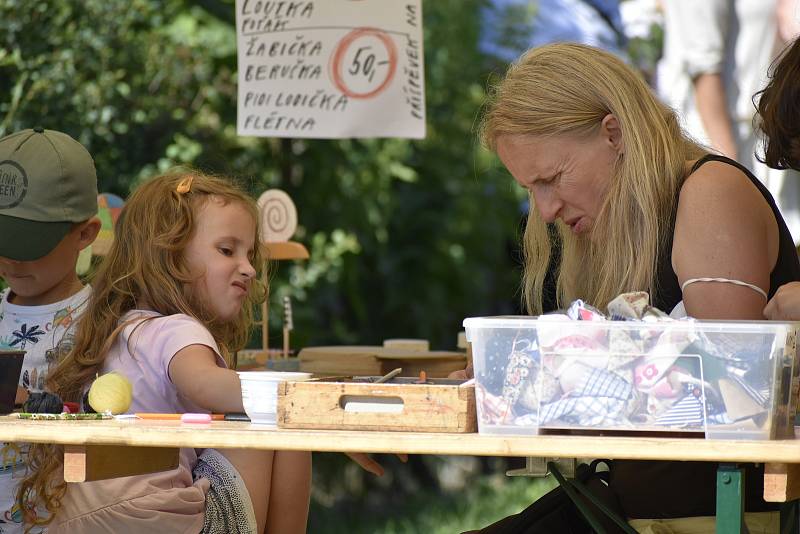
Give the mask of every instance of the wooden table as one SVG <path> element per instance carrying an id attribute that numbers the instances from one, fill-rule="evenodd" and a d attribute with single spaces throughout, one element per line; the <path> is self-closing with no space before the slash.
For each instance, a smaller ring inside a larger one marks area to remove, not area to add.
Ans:
<path id="1" fill-rule="evenodd" d="M 587 457 L 605 457 L 623 459 L 646 459 L 733 462 L 800 463 L 800 440 L 754 441 L 737 441 L 658 437 L 574 436 L 502 436 L 498 435 L 439 433 L 279 429 L 249 423 L 220 421 L 207 424 L 184 424 L 177 421 L 132 420 L 76 421 L 31 421 L 2 416 L 0 420 L 0 441 L 41 442 L 80 445 L 117 445 L 139 447 L 241 448 L 295 450 L 494 456 Z"/>
<path id="2" fill-rule="evenodd" d="M 766 463 L 765 499 L 775 502 L 785 502 L 800 498 L 800 440 L 752 441 L 730 441 L 661 437 L 573 436 L 510 436 L 471 434 L 279 429 L 239 422 L 214 422 L 210 424 L 185 424 L 175 421 L 130 420 L 80 421 L 26 421 L 4 416 L 0 418 L 0 440 L 12 442 L 45 442 L 65 445 L 65 478 L 72 481 L 91 480 L 166 469 L 177 465 L 177 447 L 250 448 L 258 449 L 494 456 L 637 459 L 699 461 L 713 461 L 728 465 L 743 462 Z M 726 517 L 737 511 L 734 503 L 733 508 L 726 508 Z M 730 481 L 730 473 L 720 475 Z"/>

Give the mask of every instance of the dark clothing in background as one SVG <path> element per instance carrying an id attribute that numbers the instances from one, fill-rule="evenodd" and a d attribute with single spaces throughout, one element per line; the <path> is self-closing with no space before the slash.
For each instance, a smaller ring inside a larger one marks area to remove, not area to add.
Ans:
<path id="1" fill-rule="evenodd" d="M 643 461 L 616 460 L 611 471 L 611 484 L 626 515 L 630 518 L 666 518 L 715 515 L 716 503 L 716 471 L 718 464 L 711 462 Z M 792 281 L 800 280 L 800 265 L 792 237 L 770 193 L 749 170 L 732 160 L 722 156 L 708 155 L 698 160 L 692 169 L 691 173 L 708 161 L 720 161 L 734 166 L 746 174 L 768 202 L 777 221 L 780 236 L 778 258 L 770 277 L 769 297 L 771 298 L 780 286 Z M 668 313 L 682 300 L 682 293 L 671 260 L 672 238 L 671 236 L 660 261 L 656 281 L 657 292 L 651 300 L 654 306 Z M 763 465 L 746 464 L 745 502 L 747 512 L 778 510 L 777 503 L 768 503 L 763 500 Z M 708 273 L 709 277 L 718 273 Z"/>

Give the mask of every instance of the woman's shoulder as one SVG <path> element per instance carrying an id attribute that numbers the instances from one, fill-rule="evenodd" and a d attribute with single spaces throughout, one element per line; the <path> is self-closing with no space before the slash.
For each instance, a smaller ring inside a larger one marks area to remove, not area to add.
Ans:
<path id="1" fill-rule="evenodd" d="M 709 201 L 713 198 L 736 200 L 743 202 L 753 201 L 768 206 L 766 201 L 746 169 L 742 168 L 735 162 L 726 158 L 712 159 L 707 157 L 686 163 L 688 174 L 682 185 L 680 192 L 680 201 Z"/>
<path id="2" fill-rule="evenodd" d="M 714 160 L 688 166 L 692 170 L 680 191 L 672 248 L 672 266 L 680 284 L 695 278 L 725 278 L 747 282 L 767 291 L 770 287 L 770 274 L 776 264 L 779 248 L 779 236 L 777 220 L 767 199 L 748 173 L 729 160 Z M 692 315 L 705 318 L 754 318 L 759 316 L 764 304 L 762 297 L 751 291 L 719 284 L 702 286 L 695 284 L 684 295 L 687 311 Z"/>
<path id="3" fill-rule="evenodd" d="M 678 199 L 678 220 L 695 220 L 699 224 L 711 224 L 715 222 L 723 222 L 731 228 L 759 226 L 763 225 L 771 230 L 775 223 L 770 204 L 755 183 L 755 178 L 733 161 L 726 158 L 706 160 L 696 168 L 697 162 L 687 162 L 687 168 L 690 172 L 681 187 Z"/>

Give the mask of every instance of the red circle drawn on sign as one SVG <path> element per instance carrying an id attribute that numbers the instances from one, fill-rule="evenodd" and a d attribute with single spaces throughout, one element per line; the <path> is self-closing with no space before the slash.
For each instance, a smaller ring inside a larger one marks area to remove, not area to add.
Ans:
<path id="1" fill-rule="evenodd" d="M 330 63 L 330 76 L 335 86 L 345 95 L 351 98 L 360 99 L 366 99 L 376 96 L 386 88 L 392 80 L 396 72 L 397 66 L 397 50 L 395 45 L 391 38 L 384 32 L 380 30 L 372 28 L 357 28 L 349 33 L 341 40 L 337 46 Z M 349 89 L 346 85 L 340 72 L 343 58 L 352 43 L 357 39 L 364 36 L 373 36 L 382 42 L 388 53 L 388 72 L 384 81 L 376 88 L 368 92 L 361 93 L 357 93 Z"/>

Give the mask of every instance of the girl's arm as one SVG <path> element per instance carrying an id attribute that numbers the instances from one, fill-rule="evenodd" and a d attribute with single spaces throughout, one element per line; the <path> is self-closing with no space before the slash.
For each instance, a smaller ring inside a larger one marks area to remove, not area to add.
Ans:
<path id="1" fill-rule="evenodd" d="M 689 279 L 709 277 L 732 279 L 752 284 L 768 292 L 771 272 L 777 260 L 779 244 L 778 226 L 770 206 L 752 182 L 741 171 L 729 164 L 711 161 L 705 164 L 688 177 L 680 193 L 673 244 L 672 265 L 681 285 Z M 688 316 L 702 319 L 729 319 L 762 320 L 766 298 L 752 289 L 728 283 L 712 282 L 699 282 L 687 285 L 682 294 Z"/>
<path id="2" fill-rule="evenodd" d="M 215 413 L 243 412 L 241 384 L 235 371 L 218 367 L 215 353 L 206 345 L 190 345 L 177 352 L 169 364 L 169 374 L 180 395 L 203 408 Z M 348 453 L 348 456 L 366 470 L 381 477 L 384 473 L 383 467 L 366 453 Z M 407 455 L 398 454 L 402 461 L 407 462 Z"/>
<path id="3" fill-rule="evenodd" d="M 203 408 L 215 413 L 243 412 L 241 386 L 238 375 L 234 370 L 218 367 L 216 354 L 206 345 L 195 344 L 184 347 L 175 354 L 169 364 L 169 376 L 180 395 L 195 404 Z"/>

